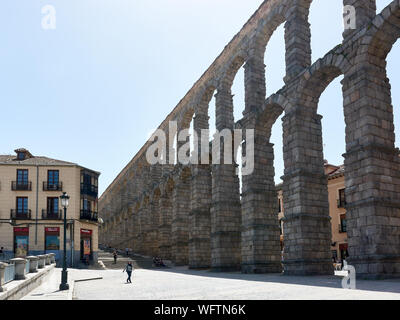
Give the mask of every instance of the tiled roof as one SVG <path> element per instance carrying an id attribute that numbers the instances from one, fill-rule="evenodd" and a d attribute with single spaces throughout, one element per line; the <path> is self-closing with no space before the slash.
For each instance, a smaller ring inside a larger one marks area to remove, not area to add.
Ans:
<path id="1" fill-rule="evenodd" d="M 77 164 L 73 163 L 45 157 L 41 156 L 37 156 L 23 160 L 17 160 L 17 157 L 14 155 L 0 155 L 0 164 L 11 165 L 18 165 L 37 166 L 35 165 L 44 166 L 77 166 Z"/>

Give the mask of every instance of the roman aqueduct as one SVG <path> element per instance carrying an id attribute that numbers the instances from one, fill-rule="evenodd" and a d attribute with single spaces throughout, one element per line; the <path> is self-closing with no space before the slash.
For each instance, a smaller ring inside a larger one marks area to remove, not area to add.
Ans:
<path id="1" fill-rule="evenodd" d="M 238 270 L 257 273 L 280 272 L 291 275 L 333 274 L 331 251 L 331 229 L 328 209 L 327 178 L 324 173 L 321 118 L 317 112 L 320 95 L 336 77 L 342 76 L 343 106 L 346 129 L 345 173 L 349 263 L 355 267 L 358 277 L 375 278 L 400 276 L 400 164 L 399 151 L 395 146 L 391 89 L 386 73 L 386 57 L 400 35 L 400 0 L 395 0 L 377 15 L 375 0 L 343 0 L 344 4 L 354 6 L 356 14 L 356 28 L 343 32 L 343 41 L 311 65 L 309 10 L 312 0 L 266 0 L 158 128 L 168 132 L 169 121 L 177 121 L 179 130 L 189 127 L 192 121 L 195 132 L 209 128 L 209 104 L 214 94 L 216 101 L 216 130 L 240 128 L 255 130 L 255 168 L 253 174 L 242 177 L 242 191 L 240 195 L 236 165 L 150 165 L 146 160 L 146 151 L 151 142 L 147 142 L 115 179 L 99 199 L 99 215 L 105 220 L 100 230 L 99 243 L 121 248 L 130 247 L 137 253 L 170 259 L 177 265 L 187 265 L 191 268 L 210 268 L 215 271 Z M 271 96 L 266 97 L 264 54 L 271 35 L 281 23 L 285 27 L 286 67 L 285 86 Z M 285 217 L 284 223 L 285 243 L 283 260 L 281 254 L 273 160 L 274 152 L 270 139 L 272 126 L 282 114 L 284 167 L 283 188 Z M 234 123 L 231 87 L 237 72 L 243 65 L 245 70 L 245 108 L 242 119 Z M 175 137 L 169 137 L 169 145 Z"/>

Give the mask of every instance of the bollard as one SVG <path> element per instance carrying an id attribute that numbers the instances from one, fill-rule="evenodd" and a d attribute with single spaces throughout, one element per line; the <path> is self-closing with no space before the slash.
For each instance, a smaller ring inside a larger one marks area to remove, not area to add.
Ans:
<path id="1" fill-rule="evenodd" d="M 29 260 L 29 271 L 30 273 L 34 273 L 38 272 L 37 267 L 38 269 L 38 264 L 39 258 L 36 256 L 29 256 L 25 259 Z"/>
<path id="2" fill-rule="evenodd" d="M 50 254 L 46 254 L 44 255 L 45 257 L 45 265 L 50 265 L 51 263 L 51 258 Z"/>
<path id="3" fill-rule="evenodd" d="M 6 288 L 3 287 L 5 283 L 5 269 L 7 265 L 8 264 L 2 263 L 0 261 L 0 292 L 2 292 L 6 291 Z"/>
<path id="4" fill-rule="evenodd" d="M 45 267 L 45 262 L 46 256 L 44 255 L 38 255 L 38 268 L 40 269 Z"/>
<path id="5" fill-rule="evenodd" d="M 15 259 L 11 259 L 10 262 L 15 265 L 15 280 L 20 280 L 25 279 L 26 269 L 26 264 L 27 260 L 22 258 L 13 258 Z"/>
<path id="6" fill-rule="evenodd" d="M 50 256 L 50 262 L 53 263 L 51 264 L 56 263 L 55 258 L 55 253 L 51 253 L 49 254 Z"/>

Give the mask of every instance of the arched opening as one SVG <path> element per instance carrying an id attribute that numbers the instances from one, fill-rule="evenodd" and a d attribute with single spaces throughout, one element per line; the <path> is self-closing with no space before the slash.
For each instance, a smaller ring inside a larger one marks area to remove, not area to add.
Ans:
<path id="1" fill-rule="evenodd" d="M 211 101 L 210 101 L 208 110 L 209 120 L 209 140 L 212 141 L 215 133 L 216 133 L 216 103 L 215 92 L 213 92 Z"/>
<path id="2" fill-rule="evenodd" d="M 241 67 L 240 67 L 236 74 L 232 85 L 231 92 L 233 96 L 233 109 L 234 121 L 235 123 L 243 117 L 243 112 L 245 108 L 245 99 L 244 70 L 243 66 Z"/>
<path id="3" fill-rule="evenodd" d="M 343 21 L 343 1 L 313 1 L 310 8 L 309 19 L 311 35 L 311 41 L 312 63 L 326 54 L 329 50 L 342 43 Z"/>
<path id="4" fill-rule="evenodd" d="M 387 62 L 387 76 L 389 79 L 391 87 L 391 92 L 393 111 L 394 122 L 395 136 L 395 146 L 400 148 L 400 95 L 400 78 L 399 74 L 400 66 L 400 60 L 397 58 L 400 57 L 400 41 L 398 40 L 394 45 L 388 55 L 386 60 Z"/>
<path id="5" fill-rule="evenodd" d="M 274 146 L 274 160 L 275 178 L 275 182 L 277 185 L 282 183 L 282 181 L 281 177 L 282 177 L 284 173 L 283 150 L 283 141 L 282 137 L 283 137 L 282 123 L 283 113 L 276 121 L 274 125 L 272 126 L 270 142 L 275 145 Z"/>
<path id="6" fill-rule="evenodd" d="M 393 0 L 376 0 L 376 10 L 378 15 L 385 7 L 387 7 L 391 2 L 392 4 Z"/>
<path id="7" fill-rule="evenodd" d="M 234 123 L 243 118 L 243 112 L 245 108 L 245 74 L 243 66 L 239 68 L 236 74 L 233 82 L 231 91 L 233 96 L 233 109 Z M 239 190 L 240 196 L 242 192 L 242 140 L 234 154 L 234 161 L 238 166 Z"/>
<path id="8" fill-rule="evenodd" d="M 286 74 L 285 49 L 285 30 L 283 22 L 273 33 L 270 38 L 267 45 L 265 52 L 264 59 L 264 63 L 266 67 L 266 97 L 268 97 L 279 90 L 284 86 L 284 78 Z"/>
<path id="9" fill-rule="evenodd" d="M 341 87 L 341 82 L 344 76 L 340 76 L 333 80 L 323 92 L 319 98 L 318 109 L 318 113 L 323 116 L 322 121 L 322 134 L 324 158 L 330 163 L 336 165 L 342 165 L 344 160 L 342 155 L 346 152 L 345 139 L 345 126 L 343 108 L 343 97 Z"/>

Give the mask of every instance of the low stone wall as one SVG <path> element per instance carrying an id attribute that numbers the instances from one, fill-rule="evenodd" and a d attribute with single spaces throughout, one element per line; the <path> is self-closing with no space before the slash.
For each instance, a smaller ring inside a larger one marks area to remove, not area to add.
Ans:
<path id="1" fill-rule="evenodd" d="M 8 283 L 2 287 L 6 290 L 0 293 L 0 300 L 19 300 L 33 290 L 43 283 L 50 274 L 54 271 L 55 267 L 55 263 L 50 265 L 46 265 L 43 269 L 39 269 L 37 273 L 30 273 L 26 274 L 25 280 L 15 280 Z"/>

